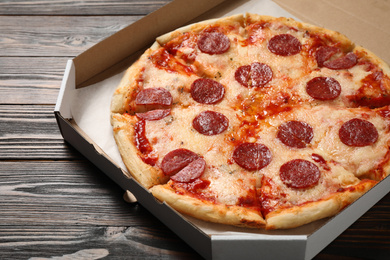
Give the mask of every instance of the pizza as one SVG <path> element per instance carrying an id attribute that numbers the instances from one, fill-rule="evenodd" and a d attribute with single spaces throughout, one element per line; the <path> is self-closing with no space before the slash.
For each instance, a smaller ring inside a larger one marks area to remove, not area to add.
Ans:
<path id="1" fill-rule="evenodd" d="M 275 229 L 295 228 L 317 220 L 333 216 L 352 203 L 386 177 L 390 171 L 390 69 L 382 60 L 366 49 L 355 44 L 342 34 L 288 18 L 278 18 L 247 13 L 191 24 L 161 36 L 128 68 L 113 95 L 111 106 L 111 122 L 116 143 L 130 175 L 157 198 L 179 212 L 206 221 L 244 227 Z"/>

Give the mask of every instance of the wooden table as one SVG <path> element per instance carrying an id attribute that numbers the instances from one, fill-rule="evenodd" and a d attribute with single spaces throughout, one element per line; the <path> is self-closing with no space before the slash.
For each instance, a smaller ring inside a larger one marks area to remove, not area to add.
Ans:
<path id="1" fill-rule="evenodd" d="M 15 1 L 0 1 L 0 259 L 17 259 L 67 257 L 71 259 L 127 258 L 134 259 L 197 259 L 202 258 L 139 204 L 128 204 L 123 199 L 123 192 L 113 182 L 62 139 L 55 120 L 53 112 L 66 61 L 129 24 L 139 19 L 170 1 L 166 0 L 68 1 Z M 390 253 L 390 195 L 389 194 L 319 254 L 315 259 L 385 259 Z"/>

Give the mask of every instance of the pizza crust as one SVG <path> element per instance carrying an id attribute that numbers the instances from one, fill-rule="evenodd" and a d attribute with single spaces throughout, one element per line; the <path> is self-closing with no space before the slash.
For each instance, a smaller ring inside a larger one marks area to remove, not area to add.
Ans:
<path id="1" fill-rule="evenodd" d="M 288 229 L 297 227 L 321 219 L 335 215 L 347 206 L 355 201 L 371 188 L 377 184 L 377 181 L 368 180 L 364 180 L 346 191 L 333 194 L 328 198 L 317 201 L 306 203 L 306 204 L 289 208 L 277 210 L 270 213 L 266 216 L 266 229 Z"/>
<path id="2" fill-rule="evenodd" d="M 203 200 L 197 199 L 190 196 L 177 193 L 168 185 L 158 185 L 151 188 L 150 190 L 154 196 L 160 200 L 165 202 L 172 207 L 180 212 L 199 219 L 206 221 L 243 227 L 258 228 L 264 228 L 265 222 L 258 211 L 252 210 L 237 206 L 230 206 L 219 204 L 217 204 Z"/>
<path id="3" fill-rule="evenodd" d="M 160 44 L 162 46 L 181 35 L 188 32 L 194 32 L 194 33 L 198 32 L 202 30 L 208 26 L 217 25 L 222 25 L 220 26 L 235 24 L 235 23 L 242 24 L 243 24 L 244 20 L 244 15 L 242 14 L 239 14 L 235 15 L 220 19 L 211 19 L 184 26 L 173 31 L 160 36 L 156 38 L 156 42 Z"/>
<path id="4" fill-rule="evenodd" d="M 295 20 L 291 18 L 281 17 L 276 18 L 276 17 L 269 16 L 250 13 L 246 13 L 245 17 L 247 22 L 248 23 L 265 22 L 278 23 L 289 26 L 293 28 L 298 28 L 301 30 L 318 34 L 328 35 L 330 39 L 333 39 L 339 43 L 340 47 L 346 51 L 352 51 L 355 46 L 353 42 L 349 38 L 342 34 L 336 31 L 331 30 L 304 22 L 300 22 Z"/>
<path id="5" fill-rule="evenodd" d="M 138 155 L 139 152 L 136 147 L 133 139 L 134 133 L 134 125 L 137 121 L 136 118 L 124 115 L 116 114 L 111 115 L 111 121 L 113 128 L 113 134 L 123 161 L 132 176 L 144 187 L 149 188 L 155 185 L 166 183 L 169 179 L 169 177 L 164 175 L 161 171 L 150 165 L 143 162 L 141 158 Z"/>
<path id="6" fill-rule="evenodd" d="M 385 75 L 390 75 L 390 66 L 384 61 L 375 54 L 369 50 L 361 46 L 357 45 L 356 45 L 354 49 L 354 51 L 361 52 L 365 54 L 364 57 L 371 61 L 374 64 L 378 65 L 378 67 L 382 69 Z"/>

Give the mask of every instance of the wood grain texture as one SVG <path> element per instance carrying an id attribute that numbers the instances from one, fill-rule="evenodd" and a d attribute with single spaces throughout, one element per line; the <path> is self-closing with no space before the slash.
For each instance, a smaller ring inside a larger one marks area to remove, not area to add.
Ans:
<path id="1" fill-rule="evenodd" d="M 102 16 L 98 17 L 94 16 L 0 16 L 0 28 L 2 40 L 0 42 L 0 56 L 14 56 L 37 57 L 47 56 L 50 57 L 72 57 L 76 56 L 100 41 L 141 18 L 141 16 Z"/>
<path id="2" fill-rule="evenodd" d="M 0 1 L 0 15 L 77 15 L 87 16 L 91 15 L 95 16 L 97 15 L 101 16 L 108 15 L 145 15 L 172 1 L 170 0 L 114 0 L 98 1 L 94 0 L 78 1 L 62 1 L 58 0 L 46 1 L 35 1 L 14 0 L 10 1 Z"/>
<path id="3" fill-rule="evenodd" d="M 38 104 L 51 105 L 55 104 L 63 75 L 68 57 L 0 57 L 0 105 L 13 104 Z"/>
<path id="4" fill-rule="evenodd" d="M 54 115 L 54 105 L 0 105 L 0 160 L 20 160 L 22 159 L 29 160 L 33 159 L 37 160 L 70 159 L 76 159 L 80 158 L 79 153 L 69 149 L 62 137 L 58 128 Z"/>
<path id="5" fill-rule="evenodd" d="M 23 227 L 19 226 L 0 226 L 0 248 L 2 259 L 74 259 L 99 259 L 105 257 L 105 259 L 200 259 L 202 258 L 187 245 L 181 241 L 169 230 L 164 228 L 151 226 L 72 226 L 34 226 L 24 225 Z M 157 228 L 160 232 L 155 232 Z"/>
<path id="6" fill-rule="evenodd" d="M 133 225 L 132 216 L 137 214 L 144 215 L 148 213 L 136 204 L 127 204 L 122 197 L 124 192 L 98 169 L 88 162 L 82 161 L 27 161 L 19 162 L 9 161 L 0 163 L 0 186 L 2 190 L 0 197 L 0 208 L 2 208 L 0 219 L 1 225 L 71 225 L 76 223 L 80 225 Z M 154 225 L 146 220 L 136 224 L 149 225 Z M 19 211 L 20 206 L 26 211 Z"/>

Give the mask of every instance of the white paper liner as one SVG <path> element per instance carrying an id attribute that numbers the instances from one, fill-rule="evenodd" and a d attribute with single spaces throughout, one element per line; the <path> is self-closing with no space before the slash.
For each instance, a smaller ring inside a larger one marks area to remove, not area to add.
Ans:
<path id="1" fill-rule="evenodd" d="M 122 160 L 114 139 L 112 127 L 110 121 L 110 105 L 113 94 L 124 74 L 123 72 L 93 85 L 76 90 L 76 91 L 71 108 L 73 118 L 77 125 L 116 163 L 119 167 L 128 172 Z"/>

